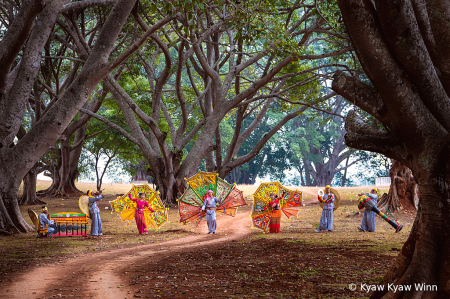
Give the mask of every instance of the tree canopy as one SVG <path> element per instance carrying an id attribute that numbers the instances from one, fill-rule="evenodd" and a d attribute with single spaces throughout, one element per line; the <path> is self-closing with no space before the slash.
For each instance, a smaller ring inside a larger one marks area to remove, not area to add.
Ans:
<path id="1" fill-rule="evenodd" d="M 36 179 L 36 170 L 43 171 L 53 179 L 53 185 L 39 195 L 67 195 L 79 193 L 74 182 L 82 172 L 99 170 L 88 161 L 100 161 L 102 155 L 113 164 L 120 159 L 129 171 L 138 170 L 140 176 L 150 175 L 166 202 L 173 202 L 185 188 L 184 178 L 193 175 L 200 167 L 217 172 L 225 179 L 234 169 L 256 166 L 247 182 L 255 182 L 255 173 L 277 168 L 279 175 L 283 176 L 281 155 L 290 155 L 292 163 L 296 160 L 288 149 L 299 147 L 294 136 L 285 144 L 284 153 L 270 147 L 270 143 L 280 144 L 276 134 L 287 124 L 312 109 L 323 112 L 319 117 L 335 112 L 335 93 L 328 88 L 326 83 L 337 69 L 355 72 L 359 69 L 344 31 L 337 6 L 315 1 L 247 1 L 243 2 L 201 1 L 140 1 L 122 0 L 66 1 L 56 4 L 45 1 L 2 1 L 1 24 L 2 48 L 11 50 L 0 53 L 4 71 L 0 80 L 1 109 L 0 134 L 0 156 L 4 169 L 21 169 L 15 175 L 5 170 L 0 194 L 5 207 L 2 211 L 2 229 L 25 230 L 30 229 L 18 213 L 17 190 L 22 179 Z M 258 160 L 269 159 L 272 166 L 263 170 Z M 24 202 L 37 202 L 32 191 Z"/>

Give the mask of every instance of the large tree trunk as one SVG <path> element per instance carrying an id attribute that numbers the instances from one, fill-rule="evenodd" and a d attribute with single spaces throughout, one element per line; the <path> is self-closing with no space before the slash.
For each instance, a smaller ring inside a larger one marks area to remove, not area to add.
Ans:
<path id="1" fill-rule="evenodd" d="M 80 174 L 78 168 L 79 159 L 80 159 L 86 132 L 86 124 L 78 129 L 75 134 L 75 138 L 73 142 L 73 146 L 79 144 L 78 146 L 73 147 L 70 153 L 69 166 L 69 174 L 65 184 L 64 190 L 66 194 L 71 195 L 77 195 L 84 192 L 78 189 L 75 184 Z"/>
<path id="2" fill-rule="evenodd" d="M 176 185 L 176 181 L 174 176 L 170 177 L 164 177 L 158 176 L 158 178 L 154 179 L 156 187 L 156 191 L 160 191 L 160 197 L 164 205 L 169 206 L 177 206 L 177 198 L 185 191 L 186 187 L 185 185 Z"/>
<path id="3" fill-rule="evenodd" d="M 305 170 L 305 186 L 313 186 L 313 183 L 311 179 L 310 168 L 308 167 L 311 167 L 309 163 L 310 163 L 309 161 L 304 158 L 303 157 L 303 162 Z"/>
<path id="4" fill-rule="evenodd" d="M 46 204 L 45 202 L 41 201 L 38 197 L 36 193 L 37 181 L 37 173 L 36 166 L 32 168 L 31 168 L 24 178 L 23 181 L 23 192 L 21 197 L 19 200 L 19 204 L 22 205 L 27 205 Z"/>
<path id="5" fill-rule="evenodd" d="M 448 266 L 450 262 L 450 244 L 449 240 L 450 236 L 450 212 L 449 205 L 447 201 L 449 189 L 440 188 L 435 182 L 441 180 L 445 176 L 437 177 L 422 178 L 418 188 L 422 191 L 420 196 L 421 200 L 415 222 L 410 234 L 394 264 L 390 269 L 380 284 L 385 286 L 384 291 L 374 293 L 370 298 L 449 298 L 450 290 L 449 282 L 450 280 L 450 269 Z M 388 292 L 388 284 L 393 284 L 398 285 L 412 285 L 412 291 L 406 291 Z M 421 284 L 435 286 L 426 291 L 422 291 L 415 286 Z M 448 177 L 448 172 L 445 177 Z"/>
<path id="6" fill-rule="evenodd" d="M 61 145 L 61 149 L 58 149 L 58 154 L 52 162 L 57 164 L 51 167 L 49 176 L 52 178 L 52 183 L 50 187 L 44 190 L 39 191 L 37 195 L 44 196 L 67 196 L 80 195 L 85 192 L 79 190 L 76 186 L 75 183 L 79 176 L 79 172 L 77 166 L 81 154 L 82 146 L 72 149 L 68 143 L 62 140 Z M 77 137 L 74 142 L 75 144 L 77 141 Z"/>
<path id="7" fill-rule="evenodd" d="M 214 152 L 212 151 L 210 152 L 208 152 L 205 157 L 206 171 L 210 172 L 214 172 L 218 169 L 217 168 L 214 156 Z"/>
<path id="8" fill-rule="evenodd" d="M 417 185 L 410 169 L 398 161 L 394 160 L 391 167 L 390 172 L 391 183 L 390 186 L 389 193 L 383 195 L 378 203 L 380 209 L 386 206 L 392 213 L 402 209 L 411 210 L 417 210 L 419 199 L 418 185 Z"/>
<path id="9" fill-rule="evenodd" d="M 344 170 L 344 173 L 342 177 L 341 187 L 345 187 L 346 182 L 347 178 L 348 163 L 349 161 L 350 155 L 349 155 L 346 160 L 346 166 Z"/>
<path id="10" fill-rule="evenodd" d="M 137 165 L 132 165 L 131 167 L 136 171 L 136 175 L 132 176 L 132 181 L 148 181 L 148 174 L 146 168 L 147 170 L 148 166 L 146 162 L 142 161 Z"/>
<path id="11" fill-rule="evenodd" d="M 384 291 L 375 292 L 371 298 L 450 298 L 450 189 L 450 138 L 450 96 L 449 74 L 450 58 L 448 47 L 450 36 L 450 8 L 447 1 L 432 0 L 416 1 L 394 0 L 338 0 L 348 34 L 371 85 L 361 82 L 358 77 L 336 72 L 333 82 L 333 89 L 382 123 L 383 127 L 374 128 L 362 120 L 355 111 L 351 111 L 346 118 L 346 144 L 355 148 L 374 151 L 401 162 L 410 168 L 419 187 L 420 195 L 417 215 L 411 232 L 394 264 L 382 281 Z M 388 289 L 388 284 L 410 286 L 409 290 Z M 436 286 L 425 290 L 416 286 Z"/>
<path id="12" fill-rule="evenodd" d="M 86 130 L 85 126 L 81 126 L 76 132 L 75 135 L 74 144 L 80 143 L 76 148 L 72 148 L 70 144 L 70 136 L 65 136 L 65 140 L 61 140 L 61 166 L 59 170 L 60 183 L 55 190 L 51 190 L 50 194 L 58 196 L 65 196 L 80 195 L 84 193 L 75 187 L 75 182 L 79 175 L 78 169 L 77 167 L 79 159 L 81 155 L 82 145 L 84 137 Z"/>
<path id="13" fill-rule="evenodd" d="M 61 166 L 61 159 L 60 157 L 61 153 L 60 149 L 54 149 L 52 153 L 56 156 L 50 160 L 50 165 L 47 166 L 47 170 L 44 172 L 44 176 L 46 176 L 52 179 L 52 183 L 51 183 L 50 187 L 44 190 L 37 191 L 37 195 L 42 196 L 46 196 L 52 194 L 53 194 L 54 190 L 57 190 L 61 180 L 59 170 Z"/>
<path id="14" fill-rule="evenodd" d="M 21 180 L 15 173 L 13 166 L 12 168 L 5 168 L 4 171 L 0 171 L 0 231 L 12 233 L 31 231 L 32 227 L 25 222 L 19 209 L 18 192 Z M 6 160 L 0 151 L 0 164 L 6 165 Z M 11 162 L 15 162 L 16 167 L 21 164 L 21 161 L 13 160 L 14 161 L 9 160 L 9 166 L 11 166 Z"/>

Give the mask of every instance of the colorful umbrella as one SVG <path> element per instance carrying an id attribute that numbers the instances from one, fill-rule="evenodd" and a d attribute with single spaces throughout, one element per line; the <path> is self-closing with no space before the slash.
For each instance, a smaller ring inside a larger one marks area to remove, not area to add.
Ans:
<path id="1" fill-rule="evenodd" d="M 207 191 L 212 190 L 214 196 L 222 200 L 221 203 L 216 203 L 216 213 L 222 213 L 234 217 L 237 211 L 237 207 L 246 205 L 243 196 L 243 192 L 237 189 L 234 184 L 230 184 L 219 177 L 217 173 L 201 172 L 186 180 L 188 187 L 182 196 L 178 201 L 179 205 L 180 221 L 181 222 L 191 221 L 195 226 L 198 226 L 202 219 L 206 216 L 206 212 L 201 210 L 205 200 Z"/>
<path id="2" fill-rule="evenodd" d="M 302 192 L 295 190 L 295 191 L 285 188 L 278 180 L 277 182 L 261 183 L 253 195 L 254 199 L 253 207 L 251 216 L 254 227 L 266 231 L 272 213 L 271 208 L 267 208 L 269 201 L 271 200 L 269 195 L 273 193 L 279 196 L 281 208 L 286 217 L 290 218 L 294 216 L 297 217 L 299 210 L 292 208 L 294 207 L 303 206 L 302 199 Z"/>
<path id="3" fill-rule="evenodd" d="M 131 190 L 122 196 L 118 197 L 115 201 L 110 201 L 112 212 L 118 213 L 122 220 L 127 222 L 127 225 L 131 223 L 135 215 L 136 203 L 129 199 L 129 193 L 132 198 L 138 198 L 140 193 L 146 193 L 146 199 L 149 205 L 155 212 L 151 212 L 146 207 L 144 211 L 144 216 L 147 227 L 157 229 L 167 222 L 168 215 L 167 210 L 162 203 L 159 196 L 159 192 L 154 191 L 148 184 L 144 184 L 136 185 L 133 184 Z"/>

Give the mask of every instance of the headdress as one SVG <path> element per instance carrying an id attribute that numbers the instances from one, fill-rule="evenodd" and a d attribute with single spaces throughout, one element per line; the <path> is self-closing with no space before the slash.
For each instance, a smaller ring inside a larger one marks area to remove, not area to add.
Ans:
<path id="1" fill-rule="evenodd" d="M 41 209 L 41 212 L 48 211 L 48 208 L 45 206 L 44 205 Z"/>
<path id="2" fill-rule="evenodd" d="M 330 185 L 327 185 L 326 184 L 325 189 L 327 188 L 331 188 Z"/>

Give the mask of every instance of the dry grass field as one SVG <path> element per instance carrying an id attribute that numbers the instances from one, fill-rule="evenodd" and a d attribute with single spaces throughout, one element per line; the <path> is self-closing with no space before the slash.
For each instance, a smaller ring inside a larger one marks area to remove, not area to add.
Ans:
<path id="1" fill-rule="evenodd" d="M 295 294 L 303 298 L 362 298 L 369 295 L 362 292 L 350 292 L 347 287 L 349 283 L 375 283 L 380 280 L 405 241 L 411 228 L 415 214 L 407 211 L 398 212 L 394 216 L 405 226 L 401 233 L 395 234 L 393 228 L 377 216 L 377 233 L 362 233 L 357 230 L 362 218 L 362 213 L 357 214 L 357 193 L 370 191 L 371 187 L 354 187 L 336 188 L 341 194 L 341 206 L 334 213 L 334 232 L 320 233 L 314 232 L 318 226 L 321 210 L 316 199 L 318 188 L 289 186 L 302 191 L 305 206 L 300 208 L 299 217 L 288 221 L 283 215 L 281 228 L 282 233 L 274 235 L 265 234 L 254 228 L 251 234 L 240 241 L 233 248 L 228 247 L 229 266 L 237 269 L 229 279 L 234 291 L 222 292 L 223 297 L 239 298 L 259 296 L 263 294 L 272 294 L 276 298 L 299 298 Z M 73 259 L 100 251 L 109 251 L 115 248 L 133 248 L 141 244 L 156 243 L 196 234 L 203 233 L 205 222 L 196 229 L 190 224 L 180 224 L 177 207 L 169 208 L 169 221 L 157 232 L 151 231 L 148 236 L 139 235 L 134 223 L 128 226 L 120 221 L 118 216 L 110 213 L 108 201 L 115 199 L 117 195 L 129 191 L 131 184 L 104 184 L 106 199 L 99 203 L 105 236 L 100 238 L 64 237 L 49 239 L 37 239 L 34 233 L 30 233 L 0 238 L 3 255 L 0 258 L 0 285 L 11 283 L 17 274 L 42 265 L 61 262 L 65 259 Z M 77 197 L 69 198 L 43 198 L 48 204 L 50 213 L 79 211 Z M 237 185 L 237 188 L 243 191 L 248 206 L 239 209 L 238 213 L 251 214 L 252 194 L 258 186 Z M 155 271 L 164 265 L 174 263 L 174 273 L 167 273 L 169 277 L 184 268 L 177 260 L 168 255 L 159 263 L 150 265 L 147 271 Z M 174 298 L 181 296 L 194 297 L 200 294 L 185 292 L 179 293 L 172 283 L 159 286 L 159 291 Z M 266 289 L 261 290 L 261 279 L 259 266 L 274 272 Z M 199 272 L 192 272 L 192 268 L 205 266 L 205 260 L 192 257 L 189 268 L 194 279 L 199 276 Z M 265 253 L 265 247 L 275 250 L 283 248 L 283 252 L 279 252 L 276 265 L 272 265 L 273 255 Z M 214 263 L 205 270 L 213 274 L 203 273 L 208 277 L 222 271 L 218 264 Z M 80 190 L 95 189 L 95 183 L 77 183 Z M 279 288 L 273 283 L 277 279 L 286 280 L 287 285 Z M 38 181 L 38 189 L 48 188 L 50 182 Z M 26 211 L 28 207 L 20 207 L 25 219 L 31 224 Z M 213 256 L 216 250 L 226 250 L 218 245 L 210 250 Z M 218 216 L 218 232 L 220 236 L 222 217 Z M 389 190 L 387 186 L 380 188 L 380 195 Z M 32 210 L 39 211 L 41 206 L 31 206 Z M 134 276 L 130 273 L 128 278 L 137 280 L 139 276 Z M 139 286 L 138 281 L 129 285 L 130 287 Z M 291 289 L 290 280 L 295 287 Z M 144 292 L 135 288 L 136 292 Z M 286 277 L 288 271 L 291 276 Z"/>

